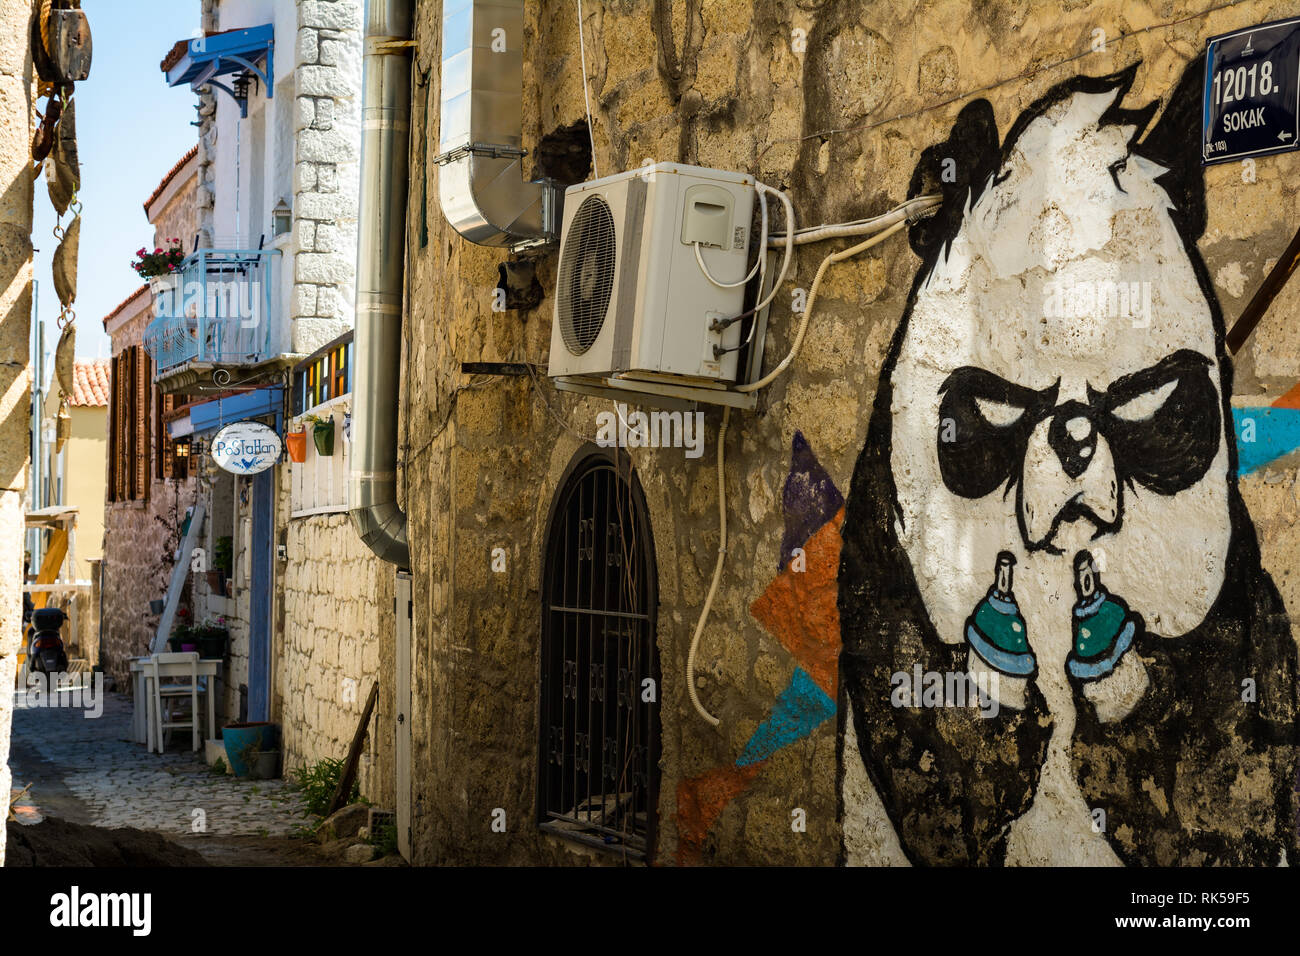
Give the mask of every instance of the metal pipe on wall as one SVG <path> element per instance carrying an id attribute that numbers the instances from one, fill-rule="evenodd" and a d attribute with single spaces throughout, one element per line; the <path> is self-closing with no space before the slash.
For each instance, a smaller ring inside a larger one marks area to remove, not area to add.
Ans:
<path id="1" fill-rule="evenodd" d="M 413 0 L 367 0 L 365 18 L 362 103 L 362 138 L 356 282 L 352 454 L 349 481 L 349 509 L 361 540 L 380 558 L 405 569 L 410 566 L 406 516 L 397 500 L 398 419 L 405 253 L 406 213 L 409 177 L 409 129 L 411 106 Z"/>

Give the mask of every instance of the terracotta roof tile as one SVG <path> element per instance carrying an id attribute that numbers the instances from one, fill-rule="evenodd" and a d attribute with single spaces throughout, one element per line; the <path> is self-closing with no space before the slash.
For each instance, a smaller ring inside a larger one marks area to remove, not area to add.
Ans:
<path id="1" fill-rule="evenodd" d="M 73 367 L 73 394 L 68 402 L 73 407 L 108 406 L 110 377 L 109 368 L 109 361 L 105 359 L 96 360 L 76 360 Z"/>
<path id="2" fill-rule="evenodd" d="M 142 294 L 147 293 L 149 288 L 148 284 L 144 284 L 135 290 L 113 309 L 102 321 L 105 328 L 107 328 L 108 324 Z"/>
<path id="3" fill-rule="evenodd" d="M 163 192 L 172 180 L 197 153 L 198 147 L 196 143 L 184 155 L 164 176 L 151 194 L 144 202 L 143 206 L 147 217 L 150 206 Z"/>

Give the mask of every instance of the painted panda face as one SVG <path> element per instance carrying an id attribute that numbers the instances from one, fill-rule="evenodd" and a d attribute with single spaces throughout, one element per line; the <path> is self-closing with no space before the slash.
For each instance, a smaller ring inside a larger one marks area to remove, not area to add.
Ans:
<path id="1" fill-rule="evenodd" d="M 1170 638 L 1184 634 L 1202 621 L 1222 586 L 1229 536 L 1228 453 L 1215 334 L 1209 305 L 1169 212 L 1170 198 L 1154 180 L 1164 170 L 1128 151 L 1134 128 L 1098 122 L 1118 93 L 1074 93 L 1025 128 L 998 174 L 965 215 L 960 231 L 917 293 L 893 375 L 891 465 L 902 518 L 896 529 L 937 632 L 949 644 L 963 641 L 964 622 L 989 589 L 1000 551 L 1015 558 L 1015 592 L 1041 665 L 1057 669 L 1069 648 L 1074 558 L 1085 548 L 1093 555 L 1106 585 L 1145 618 L 1147 630 Z"/>

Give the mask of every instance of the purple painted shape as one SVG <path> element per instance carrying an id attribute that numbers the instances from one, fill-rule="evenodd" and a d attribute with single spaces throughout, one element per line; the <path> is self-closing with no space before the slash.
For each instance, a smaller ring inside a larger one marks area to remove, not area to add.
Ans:
<path id="1" fill-rule="evenodd" d="M 843 505 L 844 499 L 829 475 L 820 464 L 802 433 L 796 430 L 793 438 L 791 468 L 783 489 L 782 498 L 785 522 L 778 572 L 786 567 L 791 559 L 793 550 L 802 546 L 820 528 L 832 519 Z"/>

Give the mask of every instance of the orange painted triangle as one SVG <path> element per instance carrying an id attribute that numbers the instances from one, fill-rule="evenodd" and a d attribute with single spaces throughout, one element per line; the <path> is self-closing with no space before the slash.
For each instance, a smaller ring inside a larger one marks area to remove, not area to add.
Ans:
<path id="1" fill-rule="evenodd" d="M 814 533 L 803 547 L 806 570 L 794 571 L 792 560 L 750 607 L 751 615 L 789 650 L 798 663 L 832 700 L 837 699 L 838 659 L 840 647 L 840 633 L 837 602 L 839 560 L 842 541 L 840 533 L 845 511 L 842 507 L 833 518 Z"/>
<path id="2" fill-rule="evenodd" d="M 1290 390 L 1273 402 L 1272 407 L 1293 409 L 1300 410 L 1300 383 L 1296 383 Z"/>

